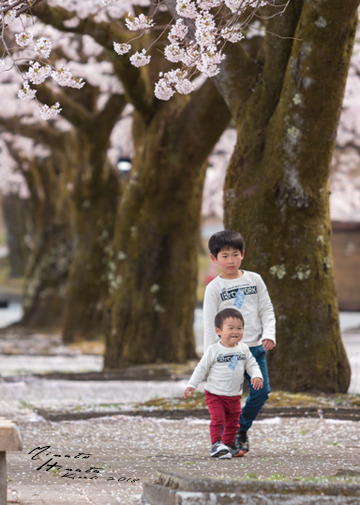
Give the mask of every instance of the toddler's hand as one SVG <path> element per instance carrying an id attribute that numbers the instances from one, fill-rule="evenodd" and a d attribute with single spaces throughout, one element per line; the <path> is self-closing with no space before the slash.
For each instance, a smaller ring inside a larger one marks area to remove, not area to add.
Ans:
<path id="1" fill-rule="evenodd" d="M 186 398 L 190 396 L 193 396 L 194 390 L 194 388 L 192 387 L 187 387 L 185 391 L 184 392 L 184 398 Z"/>

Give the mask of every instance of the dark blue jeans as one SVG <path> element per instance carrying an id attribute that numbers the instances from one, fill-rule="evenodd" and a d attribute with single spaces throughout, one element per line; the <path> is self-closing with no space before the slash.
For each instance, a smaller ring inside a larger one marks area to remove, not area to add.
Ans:
<path id="1" fill-rule="evenodd" d="M 266 352 L 261 344 L 260 346 L 250 347 L 250 351 L 256 360 L 259 366 L 263 376 L 263 388 L 258 390 L 254 390 L 251 384 L 251 377 L 245 372 L 245 376 L 249 389 L 249 395 L 240 416 L 240 430 L 247 432 L 268 398 L 270 391 L 270 386 L 268 373 L 266 359 Z"/>

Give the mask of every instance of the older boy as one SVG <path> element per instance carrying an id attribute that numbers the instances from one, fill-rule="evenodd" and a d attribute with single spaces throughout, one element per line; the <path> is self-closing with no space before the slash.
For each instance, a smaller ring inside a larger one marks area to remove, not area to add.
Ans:
<path id="1" fill-rule="evenodd" d="M 249 376 L 245 374 L 249 388 L 249 395 L 240 417 L 240 428 L 236 436 L 231 452 L 234 457 L 244 456 L 249 450 L 249 441 L 247 433 L 267 399 L 270 392 L 270 387 L 266 361 L 266 352 L 274 348 L 276 343 L 275 336 L 275 317 L 273 307 L 265 283 L 258 273 L 239 269 L 245 253 L 244 240 L 240 233 L 230 230 L 223 230 L 212 235 L 209 241 L 210 258 L 220 268 L 220 275 L 208 284 L 205 291 L 203 308 L 204 326 L 204 353 L 210 345 L 215 343 L 217 338 L 213 328 L 213 320 L 218 311 L 227 307 L 232 307 L 242 312 L 245 322 L 244 336 L 243 340 L 249 347 L 261 370 L 264 381 L 264 387 L 258 391 L 252 387 Z"/>
<path id="2" fill-rule="evenodd" d="M 233 308 L 228 308 L 219 312 L 215 318 L 215 330 L 221 341 L 208 347 L 193 373 L 184 394 L 184 398 L 191 396 L 198 385 L 207 375 L 207 382 L 205 388 L 205 396 L 211 419 L 210 432 L 212 446 L 211 451 L 211 457 L 216 457 L 220 459 L 231 458 L 231 448 L 239 427 L 239 418 L 241 411 L 241 399 L 245 370 L 251 378 L 252 387 L 256 390 L 262 388 L 263 381 L 260 369 L 246 344 L 240 342 L 243 336 L 244 326 L 244 320 L 241 312 Z"/>

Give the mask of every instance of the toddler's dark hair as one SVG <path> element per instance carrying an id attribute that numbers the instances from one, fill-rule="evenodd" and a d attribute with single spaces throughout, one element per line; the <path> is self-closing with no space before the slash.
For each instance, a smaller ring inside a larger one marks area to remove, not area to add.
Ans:
<path id="1" fill-rule="evenodd" d="M 211 254 L 216 258 L 218 254 L 221 250 L 225 250 L 231 248 L 240 250 L 241 254 L 244 252 L 245 247 L 245 243 L 242 235 L 238 232 L 231 230 L 223 230 L 218 232 L 217 232 L 210 237 L 208 244 L 209 249 Z"/>
<path id="2" fill-rule="evenodd" d="M 222 329 L 223 324 L 225 319 L 229 318 L 233 318 L 240 319 L 243 323 L 244 326 L 244 319 L 242 314 L 239 310 L 231 308 L 227 308 L 218 312 L 215 317 L 215 327 L 218 328 Z"/>

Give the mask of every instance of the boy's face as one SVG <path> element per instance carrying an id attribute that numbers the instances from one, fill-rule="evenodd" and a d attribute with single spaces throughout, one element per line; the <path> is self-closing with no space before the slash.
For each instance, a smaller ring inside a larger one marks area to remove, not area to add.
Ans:
<path id="1" fill-rule="evenodd" d="M 217 258 L 212 254 L 211 257 L 212 261 L 218 265 L 221 271 L 221 277 L 227 279 L 231 279 L 236 278 L 240 276 L 239 268 L 244 257 L 245 251 L 242 254 L 239 249 L 229 248 L 227 249 L 223 249 L 218 252 Z"/>
<path id="2" fill-rule="evenodd" d="M 232 347 L 236 346 L 243 336 L 244 327 L 243 322 L 240 318 L 228 317 L 223 322 L 222 328 L 216 328 L 216 333 L 220 336 L 222 344 L 226 347 Z"/>

